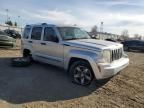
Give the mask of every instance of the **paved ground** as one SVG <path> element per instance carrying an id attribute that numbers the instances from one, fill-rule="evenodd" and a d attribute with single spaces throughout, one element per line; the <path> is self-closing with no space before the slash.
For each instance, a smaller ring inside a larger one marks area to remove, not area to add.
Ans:
<path id="1" fill-rule="evenodd" d="M 30 67 L 20 68 L 12 67 L 10 64 L 10 58 L 13 57 L 21 56 L 20 52 L 17 47 L 17 49 L 8 50 L 1 49 L 0 52 L 0 108 L 64 108 L 72 108 L 70 107 L 79 108 L 96 108 L 94 107 L 102 108 L 104 107 L 115 108 L 119 107 L 124 108 L 144 108 L 144 53 L 133 53 L 131 52 L 127 54 L 130 56 L 130 63 L 129 67 L 125 69 L 119 74 L 112 78 L 107 82 L 100 82 L 94 81 L 90 86 L 86 87 L 79 86 L 71 83 L 67 74 L 64 70 L 46 64 L 38 63 L 33 63 Z"/>

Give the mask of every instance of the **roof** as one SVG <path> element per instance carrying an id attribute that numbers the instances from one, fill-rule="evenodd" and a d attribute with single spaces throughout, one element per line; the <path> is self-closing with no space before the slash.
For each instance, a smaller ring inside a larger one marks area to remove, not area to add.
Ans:
<path id="1" fill-rule="evenodd" d="M 29 24 L 25 26 L 41 26 L 39 25 L 43 26 L 47 26 L 58 27 L 78 27 L 76 25 L 72 25 L 60 24 L 51 24 L 43 23 L 40 23 L 36 24 Z"/>

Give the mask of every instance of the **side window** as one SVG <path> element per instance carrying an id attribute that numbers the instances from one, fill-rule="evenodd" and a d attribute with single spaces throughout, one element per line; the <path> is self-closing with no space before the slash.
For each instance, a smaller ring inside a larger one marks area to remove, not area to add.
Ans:
<path id="1" fill-rule="evenodd" d="M 141 42 L 141 45 L 144 46 L 144 42 Z"/>
<path id="2" fill-rule="evenodd" d="M 132 45 L 137 46 L 138 45 L 137 41 L 133 41 L 132 44 Z"/>
<path id="3" fill-rule="evenodd" d="M 129 45 L 134 46 L 135 45 L 135 41 L 131 41 L 130 40 Z"/>
<path id="4" fill-rule="evenodd" d="M 55 42 L 57 38 L 56 34 L 53 28 L 49 27 L 46 27 L 44 30 L 44 35 L 43 40 L 46 41 L 50 41 Z"/>
<path id="5" fill-rule="evenodd" d="M 144 46 L 144 42 L 139 42 L 140 47 L 141 46 Z"/>
<path id="6" fill-rule="evenodd" d="M 25 28 L 23 36 L 24 39 L 28 39 L 29 37 L 30 32 L 30 28 Z"/>
<path id="7" fill-rule="evenodd" d="M 42 27 L 34 27 L 32 30 L 31 39 L 36 40 L 40 40 L 41 39 Z"/>

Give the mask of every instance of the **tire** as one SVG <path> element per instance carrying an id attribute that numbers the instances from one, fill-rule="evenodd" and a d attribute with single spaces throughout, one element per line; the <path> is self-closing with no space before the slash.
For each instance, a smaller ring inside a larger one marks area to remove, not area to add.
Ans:
<path id="1" fill-rule="evenodd" d="M 30 57 L 22 57 L 18 58 L 12 58 L 11 61 L 11 65 L 15 67 L 25 67 L 30 65 L 31 64 L 31 60 Z"/>
<path id="2" fill-rule="evenodd" d="M 85 86 L 91 84 L 92 81 L 94 77 L 93 72 L 90 65 L 85 61 L 79 60 L 81 61 L 77 61 L 72 64 L 69 71 L 70 72 L 70 76 L 72 80 L 72 82 L 73 82 L 80 85 Z"/>
<path id="3" fill-rule="evenodd" d="M 30 52 L 26 53 L 23 52 L 23 57 L 25 58 L 29 58 L 32 63 L 34 61 L 32 57 L 32 56 L 33 55 L 28 53 Z"/>

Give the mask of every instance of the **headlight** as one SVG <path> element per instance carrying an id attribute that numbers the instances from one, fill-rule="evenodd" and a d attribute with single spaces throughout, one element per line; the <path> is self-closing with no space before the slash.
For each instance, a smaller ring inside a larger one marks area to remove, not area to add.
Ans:
<path id="1" fill-rule="evenodd" d="M 103 57 L 104 61 L 110 63 L 111 61 L 111 56 L 110 58 L 111 53 L 110 50 L 103 50 Z"/>

